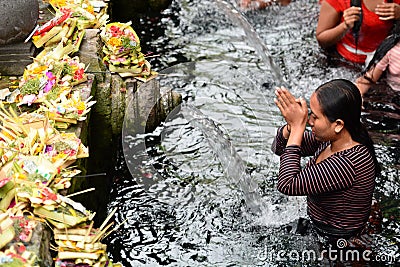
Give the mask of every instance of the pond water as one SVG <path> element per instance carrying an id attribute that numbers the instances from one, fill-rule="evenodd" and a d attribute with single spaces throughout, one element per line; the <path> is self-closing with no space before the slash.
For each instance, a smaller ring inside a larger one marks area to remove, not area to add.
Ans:
<path id="1" fill-rule="evenodd" d="M 220 0 L 187 1 L 175 0 L 158 18 L 143 18 L 136 29 L 142 40 L 143 50 L 160 55 L 151 59 L 151 63 L 160 74 L 158 80 L 162 87 L 172 89 L 183 96 L 183 104 L 174 111 L 165 122 L 153 132 L 136 136 L 131 135 L 129 127 L 124 128 L 119 163 L 115 168 L 114 180 L 108 210 L 119 207 L 115 217 L 117 223 L 126 222 L 106 239 L 110 257 L 126 266 L 318 266 L 317 262 L 302 262 L 295 258 L 277 259 L 277 250 L 294 253 L 313 248 L 318 240 L 312 235 L 302 235 L 303 218 L 307 218 L 305 198 L 283 196 L 276 189 L 279 158 L 271 152 L 270 147 L 277 128 L 284 123 L 273 101 L 275 87 L 284 84 L 296 95 L 307 99 L 320 84 L 334 78 L 355 79 L 360 69 L 329 58 L 319 49 L 315 39 L 315 30 L 319 8 L 318 1 L 294 1 L 287 7 L 271 6 L 265 10 L 236 12 L 231 10 Z M 379 86 L 367 97 L 363 118 L 376 142 L 378 156 L 383 168 L 383 175 L 378 179 L 375 197 L 380 204 L 384 216 L 381 233 L 373 235 L 373 243 L 381 255 L 400 258 L 398 240 L 400 236 L 399 213 L 400 182 L 399 177 L 400 132 L 399 127 L 399 96 L 384 86 Z M 378 264 L 386 265 L 391 262 L 387 258 Z"/>

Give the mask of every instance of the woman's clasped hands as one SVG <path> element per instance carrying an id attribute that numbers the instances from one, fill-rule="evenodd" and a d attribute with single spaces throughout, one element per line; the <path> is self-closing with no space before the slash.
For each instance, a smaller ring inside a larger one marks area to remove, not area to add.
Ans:
<path id="1" fill-rule="evenodd" d="M 301 143 L 302 135 L 305 129 L 307 123 L 308 117 L 308 107 L 306 101 L 301 97 L 296 99 L 285 87 L 277 87 L 275 93 L 276 97 L 275 102 L 287 123 L 287 129 L 290 133 L 290 137 L 294 136 L 293 137 L 292 143 L 295 144 Z"/>

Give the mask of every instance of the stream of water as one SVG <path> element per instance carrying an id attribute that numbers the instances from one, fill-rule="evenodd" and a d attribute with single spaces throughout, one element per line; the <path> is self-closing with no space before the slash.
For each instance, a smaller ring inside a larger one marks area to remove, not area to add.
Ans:
<path id="1" fill-rule="evenodd" d="M 189 121 L 190 124 L 199 129 L 207 141 L 209 146 L 217 157 L 223 167 L 225 176 L 232 181 L 229 181 L 238 188 L 243 194 L 246 206 L 248 208 L 255 214 L 259 214 L 261 207 L 259 201 L 261 197 L 258 184 L 251 176 L 247 174 L 247 168 L 242 159 L 236 151 L 236 149 L 215 122 L 205 115 L 198 109 L 193 106 L 183 106 L 181 112 L 185 119 Z"/>
<path id="2" fill-rule="evenodd" d="M 249 11 L 244 14 L 231 9 L 236 6 L 219 0 L 192 1 L 175 0 L 152 25 L 144 22 L 138 34 L 149 35 L 149 40 L 143 49 L 162 54 L 150 63 L 161 72 L 158 80 L 161 87 L 171 88 L 182 95 L 184 103 L 154 132 L 135 136 L 124 130 L 123 145 L 125 151 L 138 146 L 142 149 L 133 155 L 121 151 L 120 162 L 116 169 L 108 210 L 119 208 L 115 218 L 118 223 L 127 220 L 118 231 L 107 237 L 110 257 L 126 266 L 313 266 L 317 263 L 301 263 L 295 260 L 282 262 L 273 257 L 276 250 L 299 251 L 315 246 L 316 240 L 313 236 L 300 234 L 301 218 L 307 218 L 304 197 L 288 197 L 277 192 L 276 187 L 279 158 L 271 152 L 270 147 L 277 128 L 284 122 L 274 103 L 274 86 L 285 83 L 295 95 L 308 99 L 318 85 L 333 78 L 355 79 L 358 69 L 331 63 L 328 57 L 320 51 L 315 39 L 315 29 L 319 7 L 317 1 L 294 1 L 287 7 L 272 6 L 262 11 Z M 378 181 L 375 197 L 381 205 L 384 217 L 382 232 L 374 237 L 374 243 L 384 255 L 399 255 L 398 238 L 400 234 L 399 215 L 399 128 L 397 96 L 386 88 L 378 88 L 367 100 L 363 117 L 377 142 L 376 147 L 383 166 L 383 175 Z M 164 30 L 160 36 L 155 36 L 151 27 Z M 151 180 L 151 187 L 135 181 Z"/>
<path id="3" fill-rule="evenodd" d="M 256 31 L 248 21 L 234 6 L 227 2 L 222 0 L 216 0 L 217 5 L 224 13 L 227 17 L 231 20 L 239 27 L 243 30 L 246 36 L 246 41 L 256 50 L 258 54 L 262 59 L 267 69 L 271 70 L 274 80 L 277 85 L 287 85 L 283 78 L 282 71 L 278 65 L 276 65 L 265 44 L 261 39 Z"/>

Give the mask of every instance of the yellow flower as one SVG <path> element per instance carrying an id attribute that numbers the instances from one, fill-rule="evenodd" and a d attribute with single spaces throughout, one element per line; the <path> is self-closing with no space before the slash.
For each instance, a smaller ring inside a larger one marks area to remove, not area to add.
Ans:
<path id="1" fill-rule="evenodd" d="M 66 5 L 66 1 L 64 0 L 50 0 L 50 4 L 52 4 L 54 6 L 61 7 Z"/>
<path id="2" fill-rule="evenodd" d="M 39 144 L 37 148 L 35 150 L 34 154 L 37 154 L 43 151 L 44 145 L 43 144 Z"/>
<path id="3" fill-rule="evenodd" d="M 27 178 L 26 174 L 22 173 L 14 173 L 13 176 L 13 178 L 17 179 L 26 180 Z"/>
<path id="4" fill-rule="evenodd" d="M 91 5 L 89 5 L 86 9 L 89 13 L 94 14 L 94 7 Z"/>
<path id="5" fill-rule="evenodd" d="M 68 155 L 64 154 L 66 153 L 61 152 L 55 156 L 51 158 L 51 161 L 54 163 L 58 161 L 59 160 L 67 158 Z"/>
<path id="6" fill-rule="evenodd" d="M 16 139 L 15 138 L 7 132 L 3 130 L 2 129 L 1 133 L 8 138 L 12 140 Z"/>
<path id="7" fill-rule="evenodd" d="M 79 110 L 85 110 L 85 103 L 83 101 L 79 101 L 76 105 L 76 108 Z"/>
<path id="8" fill-rule="evenodd" d="M 122 43 L 120 39 L 116 37 L 111 37 L 108 42 L 110 45 L 115 46 L 121 46 Z"/>
<path id="9" fill-rule="evenodd" d="M 32 72 L 32 74 L 38 74 L 42 73 L 46 70 L 47 70 L 48 67 L 46 66 L 41 66 L 34 68 Z"/>

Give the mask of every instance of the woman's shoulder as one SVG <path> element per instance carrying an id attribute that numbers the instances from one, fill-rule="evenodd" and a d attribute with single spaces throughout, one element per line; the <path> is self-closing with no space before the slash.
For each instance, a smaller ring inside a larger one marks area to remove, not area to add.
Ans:
<path id="1" fill-rule="evenodd" d="M 343 11 L 349 7 L 350 7 L 350 0 L 323 0 L 326 2 L 338 11 Z"/>
<path id="2" fill-rule="evenodd" d="M 369 160 L 368 161 L 373 159 L 368 147 L 362 144 L 358 144 L 348 149 L 341 151 L 337 153 L 337 156 L 342 157 L 344 157 L 343 156 L 348 158 L 353 162 L 361 162 L 367 160 Z"/>
<path id="3" fill-rule="evenodd" d="M 369 151 L 367 146 L 366 146 L 363 144 L 357 144 L 349 148 L 342 151 L 341 152 L 350 154 L 359 153 L 367 153 Z"/>

